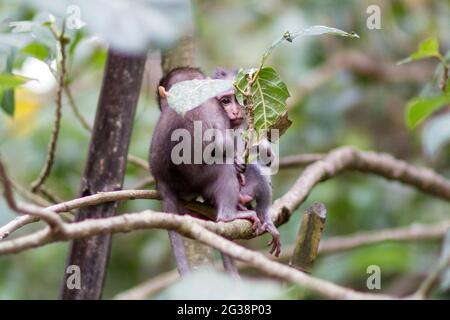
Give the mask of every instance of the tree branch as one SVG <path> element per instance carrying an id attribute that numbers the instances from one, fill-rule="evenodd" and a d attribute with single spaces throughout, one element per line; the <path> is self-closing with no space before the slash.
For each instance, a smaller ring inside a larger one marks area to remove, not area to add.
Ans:
<path id="1" fill-rule="evenodd" d="M 36 219 L 42 219 L 50 226 L 52 234 L 53 233 L 59 234 L 64 233 L 64 227 L 63 223 L 57 214 L 51 211 L 46 209 L 42 209 L 29 204 L 19 204 L 15 201 L 12 188 L 11 183 L 6 173 L 6 171 L 1 160 L 0 161 L 0 181 L 3 186 L 4 190 L 4 197 L 9 208 L 13 211 L 21 215 L 26 215 L 32 217 Z M 0 232 L 0 234 L 0 240 L 2 237 Z"/>
<path id="2" fill-rule="evenodd" d="M 431 224 L 412 224 L 411 226 L 400 228 L 385 229 L 376 231 L 362 232 L 346 236 L 338 236 L 323 240 L 319 248 L 319 254 L 326 254 L 340 252 L 361 247 L 389 241 L 399 241 L 404 242 L 408 241 L 427 240 L 439 239 L 443 237 L 450 226 L 450 220 L 446 220 Z"/>
<path id="3" fill-rule="evenodd" d="M 288 192 L 277 200 L 275 202 L 271 208 L 271 214 L 272 218 L 278 225 L 283 223 L 288 220 L 291 214 L 304 202 L 315 185 L 322 181 L 329 179 L 345 171 L 353 170 L 365 173 L 375 174 L 391 180 L 395 180 L 415 187 L 424 192 L 444 199 L 450 201 L 450 181 L 439 175 L 431 169 L 421 168 L 417 168 L 403 161 L 396 159 L 390 155 L 381 153 L 359 151 L 350 147 L 342 147 L 334 150 L 329 153 L 321 160 L 315 162 L 307 167 Z"/>
<path id="4" fill-rule="evenodd" d="M 403 242 L 421 240 L 432 240 L 442 238 L 450 227 L 450 220 L 445 220 L 438 223 L 432 224 L 414 224 L 410 226 L 401 228 L 386 229 L 369 232 L 360 232 L 355 234 L 344 236 L 337 236 L 322 240 L 319 250 L 319 254 L 327 255 L 360 247 L 372 245 L 388 241 L 398 241 Z M 128 290 L 116 295 L 115 299 L 145 299 L 164 288 L 175 282 L 179 277 L 177 270 L 174 269 L 150 279 Z M 286 248 L 280 257 L 280 260 L 286 260 L 291 258 L 294 248 L 292 245 L 290 248 Z M 241 268 L 249 267 L 244 263 L 238 263 L 236 267 Z"/>
<path id="5" fill-rule="evenodd" d="M 66 225 L 64 234 L 59 238 L 55 238 L 48 228 L 37 232 L 30 235 L 0 243 L 0 255 L 15 253 L 56 241 L 78 239 L 98 235 L 110 234 L 148 228 L 160 228 L 177 231 L 185 236 L 195 239 L 224 253 L 234 258 L 245 262 L 271 276 L 294 283 L 323 296 L 334 299 L 393 299 L 386 295 L 362 293 L 336 285 L 327 281 L 315 278 L 285 265 L 271 260 L 262 254 L 242 247 L 214 233 L 222 234 L 222 227 L 226 223 L 216 223 L 204 221 L 188 216 L 184 216 L 147 210 L 143 212 L 126 214 L 120 216 L 82 221 Z"/>
<path id="6" fill-rule="evenodd" d="M 303 203 L 314 186 L 320 182 L 329 179 L 346 170 L 352 170 L 379 175 L 392 180 L 397 180 L 417 188 L 422 191 L 450 201 L 450 182 L 430 169 L 417 168 L 403 161 L 396 159 L 389 155 L 372 152 L 362 152 L 349 147 L 343 147 L 334 150 L 306 168 L 290 190 L 273 204 L 270 211 L 273 220 L 279 225 L 287 222 L 291 214 Z M 156 199 L 157 195 L 151 191 L 139 190 L 135 194 L 133 190 L 123 191 L 119 193 L 102 193 L 95 204 L 99 204 L 103 201 L 124 200 L 135 198 L 150 199 Z M 227 226 L 230 237 L 244 239 L 253 237 L 253 233 L 246 221 L 238 220 Z M 297 165 L 302 165 L 313 158 L 320 157 L 320 155 L 312 155 L 305 158 L 300 155 L 287 157 L 279 163 L 291 167 Z M 13 221 L 1 228 L 0 232 L 9 228 L 13 231 L 21 226 L 34 221 L 21 216 L 20 221 Z M 95 196 L 80 198 L 76 203 L 89 205 L 90 198 Z M 78 207 L 71 207 L 72 211 Z"/>

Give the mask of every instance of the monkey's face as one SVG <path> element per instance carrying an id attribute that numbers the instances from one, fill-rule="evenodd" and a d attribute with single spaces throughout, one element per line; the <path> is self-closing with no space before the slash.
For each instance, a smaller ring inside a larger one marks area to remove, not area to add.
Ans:
<path id="1" fill-rule="evenodd" d="M 235 97 L 233 92 L 233 94 L 227 94 L 216 97 L 222 107 L 225 111 L 227 116 L 230 120 L 232 126 L 236 126 L 241 124 L 244 118 L 244 114 L 242 106 L 238 103 Z"/>

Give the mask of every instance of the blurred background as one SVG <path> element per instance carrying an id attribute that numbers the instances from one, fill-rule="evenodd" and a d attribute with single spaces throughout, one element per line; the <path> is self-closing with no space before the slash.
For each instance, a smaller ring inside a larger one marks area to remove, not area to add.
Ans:
<path id="1" fill-rule="evenodd" d="M 401 1 L 338 1 L 326 0 L 208 1 L 194 0 L 192 4 L 192 17 L 196 48 L 195 64 L 209 74 L 217 66 L 235 68 L 256 66 L 264 50 L 287 30 L 294 31 L 310 25 L 324 25 L 358 33 L 360 40 L 329 36 L 299 38 L 292 44 L 286 43 L 274 51 L 267 64 L 275 68 L 288 87 L 292 97 L 288 99 L 289 115 L 293 123 L 280 142 L 280 156 L 304 153 L 323 153 L 341 145 L 350 145 L 360 149 L 390 153 L 413 164 L 432 167 L 443 175 L 450 176 L 448 137 L 432 124 L 447 115 L 443 111 L 412 131 L 405 124 L 405 108 L 408 101 L 427 89 L 435 76 L 437 61 L 429 59 L 397 67 L 397 62 L 413 53 L 420 42 L 433 35 L 438 38 L 442 52 L 447 53 L 450 45 L 450 2 L 421 0 Z M 405 186 L 376 177 L 354 173 L 347 173 L 319 185 L 288 222 L 280 228 L 283 245 L 287 247 L 294 242 L 303 210 L 317 200 L 328 208 L 324 237 L 410 225 L 417 222 L 436 222 L 449 217 L 449 204 Z M 25 56 L 15 61 L 14 72 L 36 79 L 15 91 L 16 109 L 14 118 L 0 112 L 0 151 L 11 177 L 26 188 L 36 178 L 45 160 L 54 117 L 56 82 L 48 66 L 35 58 Z M 368 265 L 379 265 L 382 273 L 382 293 L 410 294 L 438 259 L 441 245 L 438 241 L 381 244 L 319 257 L 313 275 L 356 289 L 365 291 Z M 147 230 L 115 235 L 103 298 L 110 298 L 156 275 L 173 269 L 174 265 L 166 231 Z M 13 255 L 0 257 L 0 299 L 55 299 L 58 294 L 69 243 L 59 243 Z M 60 140 L 57 149 L 54 169 L 46 184 L 62 200 L 76 199 L 89 144 L 89 133 L 79 124 L 65 98 Z M 93 124 L 107 50 L 101 40 L 86 33 L 74 49 L 69 71 L 73 98 L 89 124 Z M 156 46 L 150 50 L 129 153 L 147 159 L 151 137 L 159 112 L 155 99 L 156 85 L 161 75 L 160 53 Z M 228 287 L 229 298 L 304 298 L 304 292 L 295 286 L 270 281 L 254 270 L 246 270 L 250 282 L 239 290 Z M 156 294 L 153 298 L 213 297 L 219 293 L 200 289 L 204 283 L 206 289 L 214 281 L 227 288 L 227 279 L 209 270 L 203 270 L 189 278 Z M 0 5 L 0 43 L 11 35 L 9 22 L 36 19 L 44 9 L 27 1 L 2 1 Z M 302 169 L 283 169 L 273 178 L 275 200 L 292 186 Z M 160 210 L 159 201 L 137 200 L 120 205 L 119 212 L 134 212 L 146 209 Z M 366 25 L 368 5 L 377 4 L 381 10 L 381 29 L 369 30 Z M 130 188 L 148 175 L 146 171 L 129 164 L 123 188 Z M 266 250 L 268 235 L 241 244 L 255 249 Z M 0 226 L 13 218 L 4 201 L 0 199 Z M 43 226 L 37 223 L 20 230 L 19 235 Z M 450 298 L 448 288 L 442 287 L 436 297 Z M 53 7 L 44 0 L 42 6 Z M 101 19 L 103 11 L 94 13 Z"/>

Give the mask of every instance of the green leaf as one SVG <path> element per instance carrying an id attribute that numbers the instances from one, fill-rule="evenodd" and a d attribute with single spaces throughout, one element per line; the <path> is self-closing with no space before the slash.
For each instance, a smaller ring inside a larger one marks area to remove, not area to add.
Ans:
<path id="1" fill-rule="evenodd" d="M 14 114 L 15 105 L 14 90 L 4 90 L 0 86 L 0 91 L 2 91 L 2 94 L 0 94 L 0 99 L 1 97 L 0 103 L 1 107 L 8 115 L 13 116 Z"/>
<path id="2" fill-rule="evenodd" d="M 450 95 L 441 95 L 443 96 L 431 97 L 422 97 L 416 98 L 410 101 L 407 105 L 406 113 L 407 123 L 410 128 L 414 128 L 428 117 L 433 113 L 442 107 L 450 103 Z"/>
<path id="3" fill-rule="evenodd" d="M 27 77 L 6 73 L 2 73 L 4 74 L 0 74 L 0 86 L 4 89 L 9 89 L 14 88 L 23 84 L 33 79 Z"/>
<path id="4" fill-rule="evenodd" d="M 200 105 L 209 99 L 214 97 L 223 92 L 233 87 L 233 80 L 211 79 L 193 79 L 195 80 L 182 81 L 175 84 L 171 87 L 168 93 L 168 105 L 178 113 L 183 115 L 190 110 Z"/>
<path id="5" fill-rule="evenodd" d="M 438 41 L 436 37 L 432 37 L 425 40 L 420 43 L 418 49 L 408 57 L 398 62 L 398 64 L 402 64 L 431 57 L 436 57 L 440 59 L 442 58 L 442 57 L 439 51 L 439 45 Z"/>
<path id="6" fill-rule="evenodd" d="M 14 50 L 10 50 L 6 58 L 6 66 L 5 73 L 0 74 L 0 90 L 1 94 L 0 103 L 0 109 L 4 110 L 8 115 L 13 116 L 14 115 L 15 107 L 14 91 L 13 90 L 17 81 L 16 76 L 11 74 L 13 66 L 14 60 Z M 1 80 L 3 76 L 3 81 Z"/>
<path id="7" fill-rule="evenodd" d="M 344 31 L 337 28 L 318 25 L 314 26 L 311 26 L 303 29 L 291 35 L 291 39 L 292 39 L 298 36 L 308 35 L 309 36 L 328 34 L 346 37 L 359 38 L 359 34 L 358 36 L 355 32 L 351 32 L 349 33 Z"/>
<path id="8" fill-rule="evenodd" d="M 260 70 L 252 87 L 253 108 L 254 118 L 254 127 L 259 137 L 264 133 L 276 128 L 280 123 L 280 118 L 286 114 L 286 100 L 290 95 L 285 83 L 281 81 L 276 71 L 270 67 L 265 67 Z M 247 75 L 249 71 L 240 69 L 236 79 L 236 86 L 244 92 L 248 84 Z M 244 98 L 239 91 L 236 96 L 239 102 L 243 103 Z"/>
<path id="9" fill-rule="evenodd" d="M 292 43 L 294 39 L 300 36 L 311 36 L 327 34 L 342 36 L 346 37 L 359 38 L 359 36 L 354 32 L 349 33 L 342 30 L 335 28 L 318 25 L 314 26 L 311 26 L 292 33 L 287 30 L 280 38 L 273 42 L 271 46 L 265 51 L 262 57 L 260 65 L 262 67 L 269 56 L 273 50 L 285 41 L 291 42 Z"/>
<path id="10" fill-rule="evenodd" d="M 68 51 L 70 56 L 73 57 L 75 50 L 78 45 L 83 38 L 83 33 L 79 30 L 77 30 L 72 41 L 71 42 L 69 46 L 69 50 Z"/>
<path id="11" fill-rule="evenodd" d="M 44 61 L 48 58 L 50 51 L 48 47 L 43 44 L 37 42 L 33 42 L 21 49 L 21 53 L 34 57 L 42 61 Z"/>

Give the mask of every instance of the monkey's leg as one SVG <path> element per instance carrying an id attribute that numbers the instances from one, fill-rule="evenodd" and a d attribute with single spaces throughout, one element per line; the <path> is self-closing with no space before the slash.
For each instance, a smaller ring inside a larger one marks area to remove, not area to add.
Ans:
<path id="1" fill-rule="evenodd" d="M 271 204 L 272 192 L 269 183 L 259 183 L 255 198 L 256 204 L 255 209 L 259 218 L 263 223 L 257 231 L 258 234 L 263 234 L 261 233 L 267 232 L 271 234 L 272 238 L 268 245 L 271 246 L 270 253 L 278 257 L 281 251 L 281 245 L 280 236 L 279 232 L 277 228 L 274 224 L 270 216 L 269 212 L 269 208 Z"/>
<path id="2" fill-rule="evenodd" d="M 187 256 L 182 237 L 180 234 L 174 231 L 168 231 L 171 245 L 173 253 L 175 258 L 177 269 L 180 275 L 183 276 L 189 273 L 190 269 L 188 262 Z M 177 214 L 182 212 L 182 206 L 179 201 L 176 195 L 166 187 L 164 183 L 159 183 L 158 188 L 163 200 L 163 206 L 164 212 L 173 213 Z"/>

